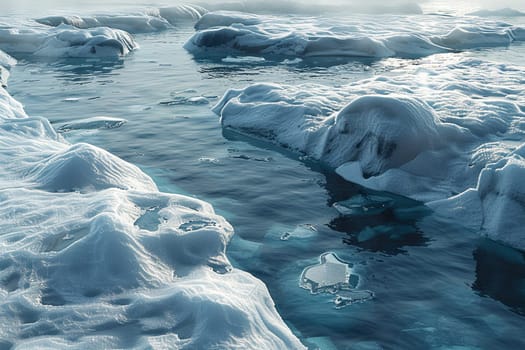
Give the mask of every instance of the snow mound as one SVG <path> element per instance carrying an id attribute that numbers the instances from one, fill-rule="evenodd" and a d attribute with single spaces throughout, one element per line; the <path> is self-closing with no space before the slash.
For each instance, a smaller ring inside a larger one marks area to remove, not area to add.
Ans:
<path id="1" fill-rule="evenodd" d="M 31 54 L 36 56 L 51 57 L 118 57 L 123 56 L 139 47 L 131 35 L 123 31 L 104 27 L 92 29 L 81 29 L 68 25 L 62 24 L 55 28 L 0 28 L 0 48 L 13 55 L 20 54 Z"/>
<path id="2" fill-rule="evenodd" d="M 156 187 L 150 178 L 143 173 L 136 167 L 101 149 L 91 145 L 81 143 L 76 144 L 61 152 L 41 162 L 33 171 L 33 178 L 40 188 L 52 192 L 62 192 L 96 190 L 110 188 L 135 189 L 145 191 L 155 191 Z"/>
<path id="3" fill-rule="evenodd" d="M 46 119 L 28 117 L 20 104 L 0 87 L 0 218 L 0 324 L 10 324 L 0 329 L 0 337 L 8 347 L 35 348 L 96 348 L 157 349 L 174 348 L 199 349 L 218 348 L 241 349 L 305 349 L 277 313 L 268 291 L 262 282 L 245 272 L 232 268 L 224 251 L 234 232 L 231 225 L 215 213 L 211 205 L 196 199 L 174 194 L 160 193 L 151 178 L 134 166 L 103 150 L 87 144 L 70 145 L 63 140 Z"/>

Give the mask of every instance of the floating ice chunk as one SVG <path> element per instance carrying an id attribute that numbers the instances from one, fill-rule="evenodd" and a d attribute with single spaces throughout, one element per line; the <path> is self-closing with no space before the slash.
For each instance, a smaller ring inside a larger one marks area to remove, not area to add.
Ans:
<path id="1" fill-rule="evenodd" d="M 100 15 L 89 17 L 82 17 L 73 15 L 69 16 L 51 16 L 37 19 L 36 21 L 42 24 L 56 27 L 62 24 L 68 25 L 83 29 L 99 27 L 108 27 L 125 31 L 131 33 L 140 33 L 155 32 L 171 28 L 172 26 L 168 21 L 163 18 L 155 16 L 151 16 L 146 14 L 138 14 L 136 15 Z"/>
<path id="2" fill-rule="evenodd" d="M 335 302 L 337 309 L 356 302 L 362 302 L 373 298 L 373 292 L 361 290 L 356 290 L 359 283 L 359 276 L 353 272 L 349 265 L 341 260 L 333 253 L 324 253 L 319 258 L 320 262 L 319 264 L 307 267 L 303 271 L 300 278 L 300 287 L 309 290 L 312 294 L 325 293 L 336 294 Z"/>
<path id="3" fill-rule="evenodd" d="M 158 15 L 166 20 L 173 25 L 175 25 L 182 21 L 198 21 L 201 17 L 207 13 L 207 10 L 201 6 L 185 4 L 180 4 L 180 5 L 158 8 Z"/>
<path id="4" fill-rule="evenodd" d="M 127 189 L 133 189 L 145 191 L 157 191 L 156 187 L 151 178 L 140 171 L 137 167 L 126 162 L 101 149 L 91 145 L 80 143 L 72 146 L 63 152 L 56 154 L 36 166 L 32 173 L 32 177 L 39 187 L 48 191 L 59 192 L 99 190 L 112 187 Z"/>
<path id="5" fill-rule="evenodd" d="M 385 196 L 373 195 L 357 195 L 350 198 L 350 199 L 334 203 L 333 207 L 337 210 L 343 215 L 376 215 L 382 213 L 393 206 L 395 202 L 393 199 Z"/>
<path id="6" fill-rule="evenodd" d="M 125 119 L 99 116 L 90 118 L 77 120 L 62 125 L 58 128 L 58 132 L 67 132 L 72 130 L 91 129 L 111 129 L 120 127 L 127 122 Z"/>
<path id="7" fill-rule="evenodd" d="M 457 27 L 444 36 L 432 38 L 432 41 L 437 44 L 448 48 L 461 50 L 462 49 L 499 46 L 509 46 L 513 40 L 511 33 L 506 29 L 489 29 L 489 30 L 478 27 Z"/>
<path id="8" fill-rule="evenodd" d="M 209 28 L 218 27 L 226 27 L 230 26 L 234 24 L 241 24 L 246 26 L 259 24 L 261 21 L 258 16 L 245 13 L 230 12 L 224 11 L 218 11 L 220 12 L 207 13 L 201 17 L 195 25 L 195 30 L 204 30 Z"/>
<path id="9" fill-rule="evenodd" d="M 301 278 L 301 287 L 309 290 L 313 293 L 318 293 L 327 289 L 334 291 L 340 289 L 345 286 L 355 288 L 358 284 L 350 285 L 351 268 L 345 263 L 338 259 L 336 255 L 332 253 L 325 253 L 320 256 L 320 264 L 308 267 L 304 269 Z"/>
<path id="10" fill-rule="evenodd" d="M 227 57 L 222 59 L 222 62 L 227 63 L 258 63 L 267 61 L 264 58 L 260 57 L 245 56 L 243 57 L 235 57 L 229 56 Z"/>
<path id="11" fill-rule="evenodd" d="M 138 47 L 131 35 L 126 32 L 120 30 L 108 28 L 80 29 L 67 25 L 61 25 L 52 29 L 29 28 L 22 29 L 16 28 L 4 28 L 0 29 L 0 48 L 12 54 L 22 53 L 50 57 L 117 57 L 124 56 Z"/>
<path id="12" fill-rule="evenodd" d="M 472 16 L 489 17 L 493 16 L 504 17 L 510 17 L 525 16 L 525 13 L 511 8 L 506 7 L 508 8 L 504 8 L 495 10 L 491 10 L 485 9 L 468 13 L 466 14 Z"/>

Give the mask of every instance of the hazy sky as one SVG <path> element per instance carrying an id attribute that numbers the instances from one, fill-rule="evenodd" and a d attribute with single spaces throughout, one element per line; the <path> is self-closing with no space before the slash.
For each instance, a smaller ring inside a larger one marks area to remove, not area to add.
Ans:
<path id="1" fill-rule="evenodd" d="M 36 16 L 40 13 L 53 11 L 57 9 L 82 11 L 87 9 L 103 11 L 108 10 L 112 7 L 125 8 L 127 7 L 132 8 L 152 6 L 161 6 L 180 3 L 205 3 L 242 2 L 242 0 L 197 0 L 191 1 L 163 0 L 0 0 L 2 8 L 0 16 L 13 12 L 18 12 L 29 13 L 33 10 Z M 489 9 L 497 9 L 505 7 L 511 7 L 525 12 L 525 0 L 416 0 L 332 0 L 328 1 L 310 0 L 296 0 L 293 2 L 304 4 L 313 3 L 317 5 L 333 3 L 337 4 L 350 5 L 355 4 L 362 7 L 366 3 L 374 6 L 381 5 L 391 6 L 397 3 L 417 2 L 421 4 L 423 8 L 438 8 L 442 10 L 450 9 L 452 12 L 459 9 L 460 14 L 462 12 L 484 8 Z M 246 0 L 250 2 L 262 2 L 267 3 L 274 1 L 278 4 L 288 0 Z"/>

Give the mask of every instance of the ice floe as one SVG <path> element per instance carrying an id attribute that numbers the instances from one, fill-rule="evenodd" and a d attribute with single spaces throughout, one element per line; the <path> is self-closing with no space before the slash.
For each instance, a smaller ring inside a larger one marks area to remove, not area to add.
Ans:
<path id="1" fill-rule="evenodd" d="M 525 238 L 518 228 L 523 225 L 524 211 L 523 189 L 519 180 L 525 171 L 522 142 L 525 132 L 524 94 L 521 87 L 523 83 L 521 67 L 467 59 L 451 60 L 453 54 L 449 54 L 450 63 L 437 65 L 430 59 L 401 73 L 364 80 L 339 87 L 310 84 L 291 86 L 275 84 L 255 84 L 242 89 L 230 89 L 213 109 L 219 116 L 223 127 L 291 149 L 327 164 L 348 180 L 371 189 L 396 193 L 425 202 L 441 214 L 462 218 L 465 212 L 472 212 L 469 220 L 461 220 L 491 237 L 521 249 L 525 249 Z M 496 79 L 488 89 L 484 84 L 484 78 L 477 73 L 480 69 Z"/>
<path id="2" fill-rule="evenodd" d="M 143 13 L 129 14 L 102 14 L 89 16 L 67 15 L 48 16 L 36 19 L 37 22 L 45 25 L 57 27 L 62 24 L 65 24 L 79 28 L 84 29 L 100 27 L 108 27 L 123 30 L 130 33 L 144 33 L 162 31 L 173 27 L 173 26 L 186 21 L 196 21 L 207 11 L 203 8 L 199 6 L 181 4 L 176 6 L 146 9 Z"/>
<path id="3" fill-rule="evenodd" d="M 208 203 L 181 195 L 160 193 L 152 179 L 138 168 L 99 148 L 88 144 L 69 144 L 55 131 L 47 119 L 28 117 L 21 104 L 0 88 L 0 279 L 0 324 L 10 326 L 0 328 L 0 346 L 27 348 L 164 348 L 299 349 L 305 348 L 288 328 L 278 314 L 265 285 L 250 274 L 233 268 L 224 253 L 233 233 L 231 225 L 215 213 Z M 98 126 L 100 120 L 87 120 L 71 128 Z"/>
<path id="4" fill-rule="evenodd" d="M 451 20 L 449 32 L 443 32 L 443 27 L 422 27 L 412 19 L 393 16 L 384 18 L 384 23 L 376 26 L 376 19 L 369 16 L 358 17 L 357 23 L 351 25 L 344 22 L 329 23 L 321 18 L 284 18 L 276 16 L 247 14 L 238 12 L 218 11 L 204 14 L 195 25 L 197 32 L 185 43 L 185 48 L 197 57 L 244 55 L 265 57 L 280 56 L 297 58 L 327 56 L 384 58 L 389 57 L 414 58 L 427 56 L 432 54 L 477 48 L 496 46 L 509 46 L 513 41 L 522 40 L 521 28 L 493 22 L 485 22 L 477 20 Z M 388 28 L 389 23 L 398 29 L 397 33 Z"/>
<path id="5" fill-rule="evenodd" d="M 118 57 L 123 56 L 136 49 L 138 45 L 130 34 L 121 30 L 104 27 L 89 29 L 79 29 L 69 25 L 62 24 L 55 28 L 50 28 L 46 26 L 30 27 L 0 27 L 0 48 L 10 54 L 16 56 L 18 54 L 29 54 L 37 56 L 50 57 Z"/>

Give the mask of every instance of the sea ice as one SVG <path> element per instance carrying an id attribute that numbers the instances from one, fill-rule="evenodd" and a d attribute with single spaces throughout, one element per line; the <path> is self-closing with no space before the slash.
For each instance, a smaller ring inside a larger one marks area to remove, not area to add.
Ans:
<path id="1" fill-rule="evenodd" d="M 361 302 L 373 298 L 373 293 L 369 291 L 357 290 L 359 282 L 359 276 L 355 274 L 348 264 L 342 261 L 333 253 L 324 253 L 319 257 L 320 263 L 312 266 L 306 267 L 303 271 L 300 278 L 300 286 L 314 294 L 323 293 L 328 293 L 337 295 L 333 302 L 340 308 L 356 302 Z"/>
<path id="2" fill-rule="evenodd" d="M 452 52 L 460 50 L 497 46 L 508 46 L 514 41 L 521 40 L 520 28 L 491 22 L 487 23 L 473 20 L 465 22 L 451 22 L 449 32 L 443 32 L 443 28 L 423 27 L 406 19 L 407 23 L 400 25 L 397 17 L 386 18 L 384 26 L 376 22 L 374 18 L 362 17 L 356 24 L 340 23 L 328 23 L 321 18 L 289 18 L 249 14 L 238 12 L 218 11 L 206 13 L 198 20 L 195 26 L 197 32 L 184 44 L 187 50 L 198 57 L 203 56 L 214 56 L 223 57 L 243 55 L 269 57 L 273 56 L 298 58 L 327 56 L 342 57 L 360 57 L 381 58 L 388 57 L 417 58 L 439 53 Z M 398 31 L 394 31 L 386 25 L 393 20 Z M 369 25 L 373 20 L 374 26 Z"/>
<path id="3" fill-rule="evenodd" d="M 118 57 L 123 56 L 136 49 L 138 45 L 130 34 L 120 30 L 102 27 L 93 29 L 80 29 L 67 25 L 63 24 L 55 28 L 43 27 L 23 28 L 0 28 L 0 48 L 13 55 L 20 54 L 31 54 L 36 56 L 53 57 Z"/>

